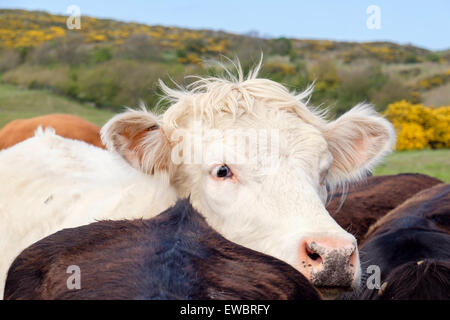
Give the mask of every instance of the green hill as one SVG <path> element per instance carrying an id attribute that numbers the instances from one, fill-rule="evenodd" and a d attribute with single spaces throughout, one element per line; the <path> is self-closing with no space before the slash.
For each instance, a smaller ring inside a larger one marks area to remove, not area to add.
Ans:
<path id="1" fill-rule="evenodd" d="M 379 110 L 383 110 L 388 104 L 402 99 L 433 105 L 450 104 L 450 56 L 449 51 L 435 52 L 413 46 L 384 42 L 361 43 L 279 38 L 267 39 L 252 35 L 240 35 L 221 31 L 199 30 L 147 25 L 83 16 L 81 20 L 81 30 L 67 30 L 65 17 L 37 11 L 11 10 L 0 10 L 0 70 L 2 82 L 30 89 L 38 88 L 47 90 L 96 107 L 117 110 L 124 105 L 135 106 L 142 100 L 151 107 L 158 101 L 157 78 L 168 80 L 169 76 L 178 82 L 185 83 L 184 76 L 194 74 L 205 75 L 218 71 L 208 61 L 213 59 L 225 61 L 223 57 L 239 57 L 245 70 L 254 64 L 264 52 L 263 76 L 271 78 L 293 88 L 300 89 L 315 81 L 315 90 L 310 103 L 331 107 L 338 115 L 362 100 L 374 103 Z"/>
<path id="2" fill-rule="evenodd" d="M 0 10 L 0 128 L 8 122 L 18 118 L 27 118 L 49 113 L 68 113 L 78 115 L 100 126 L 125 106 L 135 107 L 141 99 L 151 108 L 159 98 L 156 83 L 158 78 L 185 83 L 184 75 L 204 75 L 218 72 L 209 60 L 218 59 L 227 64 L 223 56 L 232 58 L 238 56 L 245 70 L 256 63 L 264 52 L 263 75 L 298 90 L 315 81 L 315 89 L 310 103 L 331 108 L 338 115 L 361 101 L 373 102 L 381 112 L 390 103 L 403 99 L 432 106 L 450 105 L 450 51 L 434 52 L 413 46 L 384 42 L 361 43 L 279 38 L 267 39 L 252 35 L 240 35 L 219 31 L 187 29 L 129 23 L 83 16 L 81 20 L 81 30 L 66 30 L 66 17 L 36 11 Z M 393 153 L 374 174 L 393 174 L 401 172 L 420 172 L 438 177 L 448 182 L 448 150 L 425 150 Z"/>

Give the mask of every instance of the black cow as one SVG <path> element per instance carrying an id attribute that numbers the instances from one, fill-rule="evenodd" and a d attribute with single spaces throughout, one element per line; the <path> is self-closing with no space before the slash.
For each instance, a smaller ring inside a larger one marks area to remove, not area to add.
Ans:
<path id="1" fill-rule="evenodd" d="M 348 186 L 348 190 L 337 189 L 330 197 L 330 201 L 327 204 L 327 209 L 340 226 L 355 236 L 359 244 L 363 243 L 363 238 L 370 226 L 387 213 L 405 201 L 419 192 L 443 182 L 435 178 L 420 174 L 397 174 L 399 175 L 376 176 L 369 177 L 366 181 L 353 183 Z"/>
<path id="2" fill-rule="evenodd" d="M 439 184 L 417 194 L 390 212 L 370 227 L 360 252 L 364 277 L 360 289 L 350 298 L 367 299 L 450 299 L 449 273 L 450 251 L 450 184 Z M 366 278 L 372 274 L 364 272 L 370 264 L 380 267 L 382 287 L 378 290 L 368 288 Z"/>
<path id="3" fill-rule="evenodd" d="M 412 299 L 419 300 L 426 300 L 430 299 L 439 300 L 450 300 L 450 260 L 440 260 L 426 259 L 415 262 L 405 263 L 391 271 L 382 284 L 376 295 L 371 295 L 371 299 L 384 300 L 408 300 Z"/>

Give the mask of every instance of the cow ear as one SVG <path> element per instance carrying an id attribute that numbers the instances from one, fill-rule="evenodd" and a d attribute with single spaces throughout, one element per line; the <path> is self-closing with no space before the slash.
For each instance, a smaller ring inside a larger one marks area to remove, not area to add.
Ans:
<path id="1" fill-rule="evenodd" d="M 362 178 L 391 151 L 395 143 L 395 131 L 391 123 L 376 113 L 370 105 L 359 104 L 334 121 L 327 124 L 325 130 L 325 137 L 328 143 L 329 149 L 334 159 L 327 176 L 327 180 L 330 185 L 334 185 L 349 181 L 354 181 Z"/>
<path id="2" fill-rule="evenodd" d="M 104 125 L 101 130 L 101 138 L 103 143 L 109 151 L 120 154 L 124 159 L 134 167 L 146 173 L 151 174 L 161 171 L 165 171 L 169 172 L 171 167 L 170 156 L 170 144 L 163 130 L 159 125 L 157 116 L 150 112 L 146 111 L 133 111 L 129 111 L 115 116 Z"/>

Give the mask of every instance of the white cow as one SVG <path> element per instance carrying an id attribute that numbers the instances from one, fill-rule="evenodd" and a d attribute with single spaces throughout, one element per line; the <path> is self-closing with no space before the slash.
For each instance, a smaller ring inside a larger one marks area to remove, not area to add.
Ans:
<path id="1" fill-rule="evenodd" d="M 56 135 L 52 129 L 38 130 L 36 136 L 0 152 L 0 253 L 0 296 L 3 297 L 3 287 L 8 269 L 14 258 L 24 249 L 38 240 L 59 230 L 87 224 L 104 219 L 115 220 L 125 218 L 149 218 L 161 212 L 176 201 L 176 195 L 165 176 L 154 175 L 150 177 L 131 167 L 119 157 L 109 152 L 81 141 L 68 139 Z"/>
<path id="2" fill-rule="evenodd" d="M 317 286 L 355 287 L 359 284 L 360 270 L 356 240 L 333 220 L 325 208 L 327 186 L 331 187 L 361 178 L 392 149 L 395 139 L 393 126 L 366 105 L 359 105 L 336 120 L 329 122 L 302 102 L 311 93 L 294 94 L 274 81 L 257 78 L 258 66 L 245 80 L 239 67 L 239 78 L 216 78 L 200 79 L 189 88 L 173 90 L 160 83 L 171 105 L 161 117 L 146 111 L 129 111 L 114 117 L 102 128 L 102 139 L 107 148 L 124 159 L 118 159 L 105 151 L 49 134 L 36 137 L 0 153 L 0 251 L 6 252 L 0 271 L 3 277 L 13 258 L 31 243 L 60 229 L 89 223 L 97 219 L 148 217 L 171 205 L 175 199 L 189 196 L 194 207 L 205 216 L 210 225 L 230 240 L 278 258 L 297 268 Z M 235 141 L 246 136 L 245 143 Z M 141 172 L 127 166 L 123 160 Z M 256 144 L 257 153 L 250 147 Z"/>

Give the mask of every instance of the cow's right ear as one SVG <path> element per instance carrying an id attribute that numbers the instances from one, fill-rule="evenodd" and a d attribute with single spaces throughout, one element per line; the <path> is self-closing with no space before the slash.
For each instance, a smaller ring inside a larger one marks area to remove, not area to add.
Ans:
<path id="1" fill-rule="evenodd" d="M 159 125 L 157 116 L 150 112 L 146 111 L 133 111 L 131 110 L 115 116 L 104 125 L 101 130 L 101 138 L 103 143 L 109 151 L 120 154 L 124 159 L 134 167 L 146 173 L 151 174 L 161 171 L 170 171 L 171 165 L 170 157 L 171 151 L 170 144 L 163 130 Z"/>

